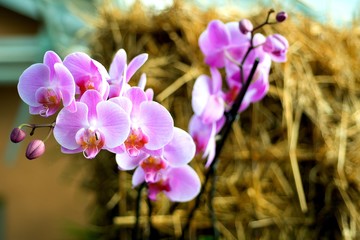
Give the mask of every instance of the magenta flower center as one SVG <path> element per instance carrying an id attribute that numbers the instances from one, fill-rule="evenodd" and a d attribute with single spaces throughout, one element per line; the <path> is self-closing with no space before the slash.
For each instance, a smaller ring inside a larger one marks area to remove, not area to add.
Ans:
<path id="1" fill-rule="evenodd" d="M 41 116 L 47 116 L 48 112 L 48 111 L 55 112 L 56 112 L 59 107 L 60 107 L 61 99 L 58 95 L 53 89 L 49 88 L 44 88 L 39 91 L 37 96 L 38 100 L 39 103 L 43 105 L 43 109 L 40 113 Z"/>
<path id="2" fill-rule="evenodd" d="M 158 181 L 159 175 L 159 171 L 166 168 L 167 165 L 165 161 L 160 157 L 157 157 L 151 156 L 147 158 L 140 163 L 140 168 L 141 166 L 145 173 L 145 180 L 148 182 L 154 182 Z"/>
<path id="3" fill-rule="evenodd" d="M 151 200 L 155 201 L 156 199 L 157 194 L 162 191 L 167 191 L 168 193 L 171 189 L 170 185 L 168 180 L 161 179 L 160 181 L 148 183 L 148 196 Z"/>
<path id="4" fill-rule="evenodd" d="M 78 136 L 76 140 L 78 144 L 82 147 L 84 155 L 87 158 L 92 158 L 96 156 L 99 151 L 103 148 L 105 141 L 104 136 L 97 130 L 91 129 L 93 128 L 89 128 L 87 129 L 82 129 Z"/>
<path id="5" fill-rule="evenodd" d="M 148 143 L 148 137 L 142 132 L 140 128 L 132 128 L 130 134 L 124 144 L 130 156 L 137 156 L 146 143 Z"/>
<path id="6" fill-rule="evenodd" d="M 88 90 L 94 89 L 95 90 L 99 90 L 97 85 L 99 85 L 98 82 L 100 81 L 98 77 L 99 76 L 93 75 L 88 75 L 84 77 L 83 77 L 78 84 L 78 85 L 80 89 L 80 93 L 81 95 L 87 91 Z"/>

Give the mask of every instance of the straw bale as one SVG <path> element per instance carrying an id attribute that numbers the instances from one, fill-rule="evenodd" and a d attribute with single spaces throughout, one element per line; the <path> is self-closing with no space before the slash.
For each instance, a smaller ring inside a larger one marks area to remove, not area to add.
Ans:
<path id="1" fill-rule="evenodd" d="M 339 29 L 318 23 L 297 13 L 290 13 L 290 18 L 282 24 L 267 26 L 262 30 L 267 34 L 278 32 L 285 36 L 290 44 L 287 63 L 273 64 L 270 77 L 271 86 L 266 98 L 243 112 L 236 123 L 223 151 L 218 169 L 217 188 L 214 201 L 218 227 L 224 239 L 298 239 L 337 238 L 354 239 L 360 237 L 359 203 L 360 199 L 360 154 L 360 104 L 359 100 L 360 88 L 360 29 L 354 26 L 347 29 Z M 173 115 L 176 126 L 186 129 L 192 112 L 190 103 L 192 86 L 197 76 L 208 72 L 198 45 L 198 38 L 210 20 L 237 21 L 245 16 L 231 9 L 226 15 L 213 9 L 201 10 L 191 4 L 176 0 L 174 6 L 163 12 L 155 14 L 146 10 L 140 3 L 136 3 L 130 11 L 124 12 L 105 3 L 97 23 L 97 31 L 92 42 L 93 56 L 108 67 L 117 49 L 123 48 L 127 51 L 129 59 L 140 53 L 148 52 L 149 60 L 139 71 L 147 74 L 148 84 L 155 92 L 155 99 L 163 104 Z M 162 196 L 154 205 L 152 222 L 164 236 L 178 236 L 181 232 L 181 225 L 186 219 L 186 212 L 193 202 L 179 204 L 171 216 L 168 212 L 173 205 Z M 122 229 L 134 226 L 133 203 L 137 192 L 131 189 L 131 174 L 120 173 L 120 214 L 113 222 Z M 205 197 L 204 203 L 196 214 L 194 223 L 190 228 L 192 236 L 204 234 L 211 223 Z M 147 220 L 147 206 L 145 199 L 141 204 L 141 226 L 148 231 Z M 204 161 L 197 157 L 191 164 L 203 179 Z M 247 16 L 255 23 L 262 22 L 268 9 L 264 9 L 259 15 Z"/>

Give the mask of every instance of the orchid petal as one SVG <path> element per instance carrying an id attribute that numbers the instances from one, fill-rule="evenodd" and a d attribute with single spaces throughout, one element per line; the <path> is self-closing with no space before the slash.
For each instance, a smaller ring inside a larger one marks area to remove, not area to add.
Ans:
<path id="1" fill-rule="evenodd" d="M 158 103 L 150 101 L 151 102 L 145 101 L 140 106 L 140 115 L 138 121 L 138 123 L 142 131 L 145 133 L 149 140 L 145 145 L 146 149 L 155 150 L 161 148 L 171 140 L 173 136 L 173 132 L 174 124 L 172 117 L 165 107 Z"/>
<path id="2" fill-rule="evenodd" d="M 142 89 L 143 90 L 144 90 L 146 85 L 147 79 L 146 74 L 144 73 L 142 73 L 139 80 L 138 85 L 138 87 Z"/>
<path id="3" fill-rule="evenodd" d="M 148 100 L 144 92 L 141 88 L 137 87 L 132 87 L 123 95 L 128 98 L 129 98 L 132 103 L 132 107 L 131 116 L 132 118 L 136 118 L 139 114 L 141 103 L 142 103 Z"/>
<path id="4" fill-rule="evenodd" d="M 184 202 L 189 201 L 196 197 L 200 193 L 201 183 L 199 177 L 195 171 L 194 171 L 190 166 L 186 165 L 181 167 L 175 168 L 170 168 L 167 173 L 170 189 L 169 191 L 164 191 L 165 195 L 172 201 L 180 202 Z"/>
<path id="5" fill-rule="evenodd" d="M 114 79 L 121 79 L 124 73 L 125 66 L 127 63 L 127 57 L 126 53 L 124 49 L 119 49 L 121 50 L 118 50 L 114 57 L 109 69 L 109 73 L 111 78 Z"/>
<path id="6" fill-rule="evenodd" d="M 215 94 L 216 93 L 220 92 L 222 89 L 222 78 L 220 73 L 218 69 L 216 68 L 211 67 L 210 69 L 212 81 L 211 82 L 211 93 Z"/>
<path id="7" fill-rule="evenodd" d="M 126 73 L 126 82 L 129 82 L 130 79 L 141 66 L 146 62 L 148 58 L 148 54 L 144 53 L 137 56 L 133 59 L 132 60 L 129 64 Z"/>
<path id="8" fill-rule="evenodd" d="M 223 99 L 221 97 L 217 96 L 211 95 L 208 100 L 203 112 L 201 115 L 202 121 L 206 124 L 212 123 L 217 121 L 218 120 L 223 116 L 225 108 L 225 104 Z"/>
<path id="9" fill-rule="evenodd" d="M 98 118 L 97 118 L 99 129 L 105 138 L 105 143 L 106 147 L 113 148 L 120 145 L 125 141 L 128 136 L 130 132 L 130 121 L 128 116 L 122 108 L 118 105 L 112 102 L 108 101 L 104 101 L 97 104 L 97 110 Z"/>
<path id="10" fill-rule="evenodd" d="M 132 107 L 132 103 L 131 100 L 125 97 L 117 97 L 109 99 L 109 101 L 113 102 L 120 106 L 128 115 L 130 115 Z"/>
<path id="11" fill-rule="evenodd" d="M 79 146 L 76 141 L 75 137 L 78 130 L 82 128 L 88 128 L 88 120 L 87 116 L 88 114 L 88 110 L 87 106 L 83 103 L 77 101 L 77 111 L 72 113 L 65 109 L 62 109 L 59 113 L 56 119 L 56 124 L 54 128 L 54 136 L 57 142 L 62 146 L 67 149 L 72 150 L 77 149 Z"/>
<path id="12" fill-rule="evenodd" d="M 219 20 L 214 20 L 210 22 L 207 29 L 208 33 L 208 37 L 210 40 L 213 47 L 214 48 L 222 48 L 226 46 L 230 43 L 230 35 L 226 28 L 226 25 Z"/>
<path id="13" fill-rule="evenodd" d="M 189 125 L 189 133 L 192 137 L 196 143 L 197 153 L 205 151 L 213 134 L 213 124 L 204 124 L 200 118 L 199 116 L 193 115 L 190 120 Z"/>
<path id="14" fill-rule="evenodd" d="M 81 78 L 84 74 L 88 76 L 90 69 L 91 58 L 86 54 L 81 52 L 74 52 L 76 53 L 72 53 L 65 57 L 65 58 L 63 62 L 64 64 L 69 70 L 72 74 L 76 82 L 77 82 L 77 80 Z"/>
<path id="15" fill-rule="evenodd" d="M 61 152 L 67 154 L 72 154 L 82 152 L 83 150 L 81 146 L 75 149 L 69 150 L 71 149 L 64 148 L 66 147 L 61 146 Z"/>
<path id="16" fill-rule="evenodd" d="M 55 73 L 54 66 L 57 63 L 62 63 L 62 61 L 58 55 L 53 51 L 48 51 L 44 54 L 43 63 L 49 67 L 50 71 L 50 79 L 53 79 Z"/>
<path id="17" fill-rule="evenodd" d="M 166 145 L 165 145 L 163 154 L 164 158 L 168 161 L 171 166 L 180 166 L 189 163 L 195 155 L 196 147 L 194 142 L 190 135 L 185 131 L 179 128 L 175 127 L 174 130 L 174 135 L 172 140 Z"/>
<path id="18" fill-rule="evenodd" d="M 38 63 L 32 65 L 25 70 L 20 77 L 19 80 L 18 87 L 17 85 L 18 92 L 22 100 L 28 105 L 36 107 L 42 105 L 36 101 L 35 93 L 38 89 L 42 87 L 46 87 L 50 84 L 49 79 L 50 75 L 50 71 L 49 68 L 44 64 Z"/>
<path id="19" fill-rule="evenodd" d="M 265 42 L 263 46 L 264 51 L 270 54 L 271 58 L 274 62 L 286 62 L 287 58 L 286 54 L 289 46 L 289 44 L 286 38 L 279 34 L 274 34 L 267 37 Z"/>
<path id="20" fill-rule="evenodd" d="M 54 69 L 56 77 L 59 83 L 58 84 L 58 89 L 61 91 L 63 104 L 65 107 L 69 105 L 74 102 L 75 96 L 75 83 L 73 78 L 71 74 L 68 70 L 64 65 L 60 63 L 56 63 L 54 66 Z"/>
<path id="21" fill-rule="evenodd" d="M 42 105 L 37 107 L 31 106 L 29 106 L 29 113 L 34 115 L 38 115 L 40 111 L 42 111 L 44 107 Z"/>
<path id="22" fill-rule="evenodd" d="M 130 156 L 125 152 L 121 154 L 116 154 L 116 161 L 118 165 L 118 167 L 122 170 L 132 170 L 136 168 L 142 160 L 146 159 L 149 155 L 145 153 L 142 153 L 135 157 L 132 157 Z"/>
<path id="23" fill-rule="evenodd" d="M 149 88 L 145 90 L 145 93 L 148 101 L 153 101 L 154 96 L 154 92 L 152 88 Z"/>
<path id="24" fill-rule="evenodd" d="M 230 35 L 230 41 L 231 45 L 235 45 L 238 46 L 244 44 L 244 43 L 249 41 L 251 37 L 251 33 L 249 32 L 246 34 L 242 34 L 240 30 L 239 32 L 239 22 L 229 22 L 225 24 L 226 28 Z"/>
<path id="25" fill-rule="evenodd" d="M 140 167 L 136 168 L 133 174 L 132 180 L 132 184 L 134 188 L 135 187 L 139 185 L 145 181 L 145 174 L 144 170 Z"/>
<path id="26" fill-rule="evenodd" d="M 102 96 L 101 98 L 100 93 L 95 90 L 89 90 L 85 92 L 81 98 L 80 101 L 86 104 L 88 108 L 88 116 L 89 122 L 90 122 L 94 121 L 97 117 L 97 112 L 96 108 L 97 104 L 101 102 L 102 100 Z"/>
<path id="27" fill-rule="evenodd" d="M 225 63 L 225 54 L 223 50 L 214 50 L 213 52 L 205 56 L 205 63 L 210 66 L 213 67 L 220 68 L 224 67 Z"/>
<path id="28" fill-rule="evenodd" d="M 207 147 L 204 152 L 203 157 L 203 158 L 207 156 L 207 161 L 205 165 L 206 169 L 207 168 L 210 166 L 214 159 L 216 152 L 216 146 L 215 135 L 215 131 L 216 127 L 214 126 L 213 129 L 213 133 L 212 131 L 211 136 L 208 143 Z M 214 125 L 216 124 L 212 124 Z"/>
<path id="29" fill-rule="evenodd" d="M 208 76 L 204 75 L 200 75 L 196 80 L 192 91 L 192 107 L 195 114 L 199 116 L 202 114 L 205 109 L 207 103 L 210 96 L 210 90 L 211 80 Z"/>

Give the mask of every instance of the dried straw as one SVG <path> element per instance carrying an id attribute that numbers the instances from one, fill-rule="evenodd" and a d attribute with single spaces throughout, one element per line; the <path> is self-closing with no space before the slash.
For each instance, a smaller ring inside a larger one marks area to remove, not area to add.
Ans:
<path id="1" fill-rule="evenodd" d="M 359 217 L 360 197 L 360 157 L 358 153 L 360 149 L 360 77 L 359 52 L 360 28 L 338 29 L 320 24 L 300 15 L 290 14 L 290 19 L 283 24 L 264 27 L 265 34 L 279 32 L 289 39 L 290 45 L 287 64 L 273 64 L 270 77 L 271 85 L 268 96 L 262 101 L 253 105 L 241 114 L 239 122 L 235 125 L 221 157 L 215 202 L 215 208 L 218 219 L 217 225 L 224 239 L 260 238 L 265 239 L 316 239 L 322 237 L 352 239 L 359 238 L 360 221 Z M 224 15 L 214 10 L 203 11 L 190 4 L 177 0 L 172 8 L 159 14 L 148 13 L 139 2 L 128 12 L 122 12 L 108 4 L 103 7 L 93 43 L 93 56 L 108 66 L 116 50 L 123 47 L 131 58 L 143 52 L 149 53 L 149 60 L 141 70 L 148 75 L 148 86 L 154 88 L 156 99 L 169 109 L 175 120 L 176 126 L 186 129 L 192 112 L 190 104 L 192 86 L 197 76 L 208 71 L 198 46 L 198 38 L 210 20 L 237 21 L 243 17 L 233 10 Z M 152 222 L 164 236 L 179 236 L 182 230 L 181 225 L 186 219 L 186 211 L 193 202 L 181 204 L 172 215 L 167 214 L 171 205 L 166 198 L 161 197 L 154 205 Z M 122 229 L 131 228 L 134 223 L 133 201 L 136 197 L 136 191 L 131 189 L 131 174 L 121 172 L 120 177 L 120 212 L 114 223 Z M 194 237 L 205 233 L 210 224 L 208 209 L 205 202 L 196 214 L 190 233 Z M 140 224 L 147 231 L 147 204 L 142 201 Z M 203 160 L 195 159 L 192 164 L 203 179 Z M 263 22 L 266 10 L 262 13 L 249 18 L 256 23 Z"/>

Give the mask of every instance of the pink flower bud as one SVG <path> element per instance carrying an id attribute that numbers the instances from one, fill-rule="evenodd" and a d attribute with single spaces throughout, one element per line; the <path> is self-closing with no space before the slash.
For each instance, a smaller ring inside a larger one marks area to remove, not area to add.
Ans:
<path id="1" fill-rule="evenodd" d="M 14 143 L 18 143 L 22 141 L 26 136 L 26 134 L 22 129 L 18 128 L 14 128 L 11 133 L 10 138 L 10 140 Z"/>
<path id="2" fill-rule="evenodd" d="M 246 34 L 249 32 L 251 32 L 253 29 L 253 25 L 250 20 L 246 19 L 242 19 L 239 23 L 239 28 L 241 33 Z"/>
<path id="3" fill-rule="evenodd" d="M 278 13 L 277 13 L 276 17 L 276 21 L 278 22 L 282 22 L 286 20 L 288 16 L 286 12 L 282 11 Z"/>
<path id="4" fill-rule="evenodd" d="M 27 147 L 26 152 L 26 157 L 30 160 L 32 160 L 41 156 L 45 151 L 45 145 L 43 141 L 39 140 L 32 140 Z"/>

